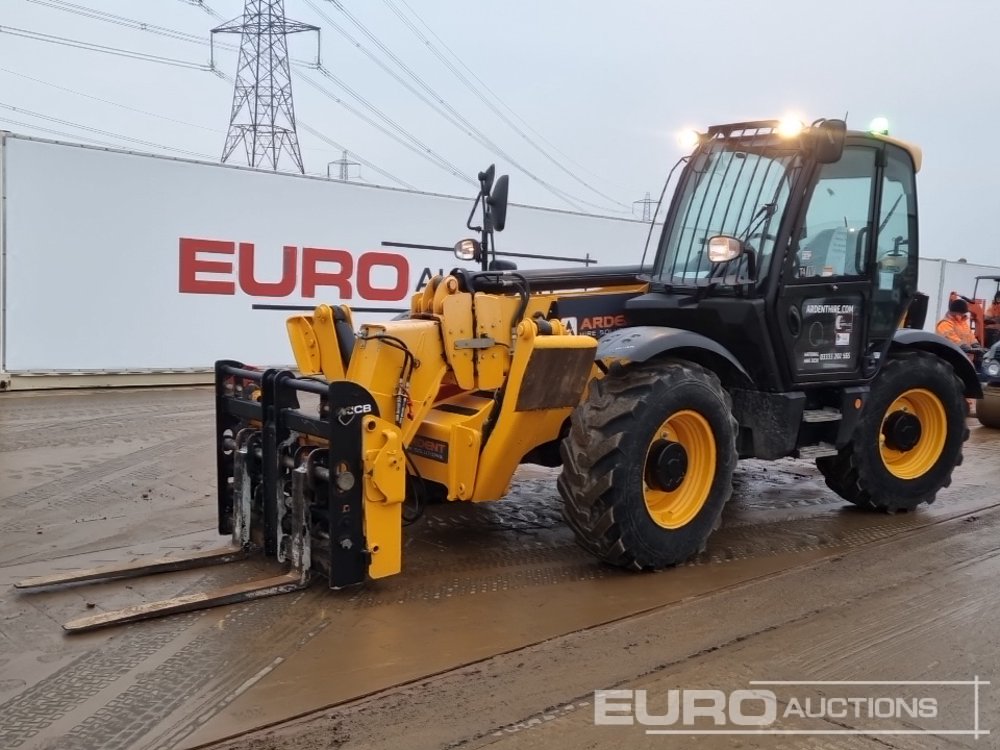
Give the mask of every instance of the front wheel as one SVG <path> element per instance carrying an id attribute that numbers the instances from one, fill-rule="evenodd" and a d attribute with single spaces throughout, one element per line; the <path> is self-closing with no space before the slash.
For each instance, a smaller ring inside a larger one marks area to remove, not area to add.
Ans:
<path id="1" fill-rule="evenodd" d="M 967 407 L 963 394 L 963 385 L 948 363 L 929 353 L 913 351 L 893 354 L 874 381 L 851 441 L 835 456 L 817 459 L 817 465 L 829 487 L 846 500 L 863 508 L 886 512 L 907 511 L 934 500 L 939 490 L 950 485 L 953 469 L 962 463 L 962 445 L 969 435 L 966 420 Z"/>
<path id="2" fill-rule="evenodd" d="M 557 485 L 564 502 L 563 513 L 579 544 L 605 562 L 633 569 L 656 569 L 679 564 L 703 549 L 711 532 L 718 526 L 722 508 L 732 494 L 732 476 L 736 462 L 736 422 L 732 415 L 730 398 L 712 371 L 685 361 L 666 360 L 617 370 L 592 384 L 588 397 L 573 413 L 569 434 L 560 447 L 564 466 Z"/>

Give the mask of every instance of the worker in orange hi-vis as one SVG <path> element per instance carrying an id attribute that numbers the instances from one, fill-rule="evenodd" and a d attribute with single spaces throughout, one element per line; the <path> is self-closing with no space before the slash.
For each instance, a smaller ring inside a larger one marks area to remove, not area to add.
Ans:
<path id="1" fill-rule="evenodd" d="M 937 323 L 936 332 L 960 347 L 967 355 L 970 361 L 974 361 L 976 353 L 981 352 L 982 348 L 975 336 L 968 320 L 968 304 L 964 299 L 958 298 L 950 301 L 948 313 Z"/>

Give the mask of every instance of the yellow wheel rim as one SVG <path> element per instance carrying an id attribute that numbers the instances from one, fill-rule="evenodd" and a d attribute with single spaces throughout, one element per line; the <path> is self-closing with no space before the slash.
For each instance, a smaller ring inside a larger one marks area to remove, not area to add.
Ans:
<path id="1" fill-rule="evenodd" d="M 899 479 L 912 479 L 922 476 L 932 469 L 943 452 L 947 435 L 947 418 L 945 408 L 938 396 L 926 389 L 911 389 L 903 393 L 893 401 L 884 415 L 879 435 L 881 459 L 890 473 Z M 920 423 L 920 436 L 915 445 L 907 450 L 894 449 L 888 445 L 885 433 L 886 424 L 896 413 L 905 413 L 916 417 Z"/>
<path id="2" fill-rule="evenodd" d="M 707 420 L 699 413 L 689 410 L 675 412 L 663 423 L 653 436 L 646 454 L 647 465 L 654 445 L 663 439 L 680 444 L 687 454 L 687 469 L 679 486 L 669 491 L 654 488 L 649 484 L 644 470 L 643 483 L 644 498 L 648 513 L 654 522 L 665 529 L 678 529 L 688 524 L 698 515 L 709 495 L 713 484 L 716 465 L 716 444 L 714 434 Z"/>

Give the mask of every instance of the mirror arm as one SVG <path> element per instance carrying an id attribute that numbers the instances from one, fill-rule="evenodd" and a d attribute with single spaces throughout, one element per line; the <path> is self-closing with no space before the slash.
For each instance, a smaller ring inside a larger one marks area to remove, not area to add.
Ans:
<path id="1" fill-rule="evenodd" d="M 481 229 L 481 243 L 482 249 L 480 261 L 482 271 L 487 271 L 489 266 L 489 261 L 491 253 L 491 240 L 493 232 L 492 221 L 488 200 L 488 197 L 484 196 L 482 201 L 483 213 L 483 221 Z"/>
<path id="2" fill-rule="evenodd" d="M 480 202 L 484 200 L 482 191 L 481 190 L 474 203 L 467 220 L 467 228 L 473 231 L 482 231 L 482 227 L 476 226 L 472 226 L 472 221 Z M 485 202 L 484 204 L 484 211 L 485 209 Z"/>

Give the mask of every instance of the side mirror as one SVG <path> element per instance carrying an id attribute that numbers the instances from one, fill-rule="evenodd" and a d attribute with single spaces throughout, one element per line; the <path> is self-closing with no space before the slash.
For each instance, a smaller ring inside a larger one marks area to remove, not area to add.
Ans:
<path id="1" fill-rule="evenodd" d="M 741 256 L 744 251 L 743 243 L 735 237 L 721 235 L 710 238 L 708 242 L 708 258 L 710 262 L 715 263 L 727 262 L 735 259 Z"/>
<path id="2" fill-rule="evenodd" d="M 502 175 L 497 179 L 491 195 L 486 199 L 490 208 L 492 220 L 492 225 L 495 231 L 502 231 L 505 226 L 505 222 L 508 197 L 508 184 L 509 180 L 508 175 Z"/>
<path id="3" fill-rule="evenodd" d="M 840 160 L 844 147 L 846 135 L 846 123 L 842 120 L 824 120 L 808 130 L 812 141 L 812 151 L 815 159 L 822 164 L 834 163 Z"/>
<path id="4" fill-rule="evenodd" d="M 482 250 L 480 242 L 474 239 L 463 239 L 454 245 L 454 254 L 457 259 L 467 261 L 474 261 L 480 259 Z"/>

